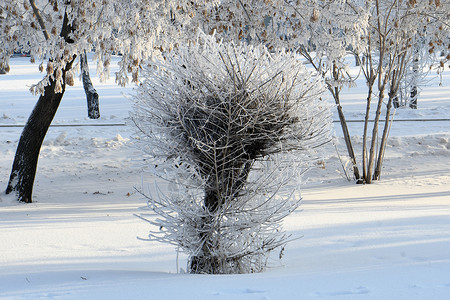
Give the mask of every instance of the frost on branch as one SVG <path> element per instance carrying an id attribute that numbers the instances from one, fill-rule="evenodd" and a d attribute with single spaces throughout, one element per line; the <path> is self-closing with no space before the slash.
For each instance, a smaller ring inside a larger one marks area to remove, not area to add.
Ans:
<path id="1" fill-rule="evenodd" d="M 0 69 L 9 70 L 9 58 L 16 51 L 29 53 L 33 62 L 41 63 L 48 61 L 54 62 L 53 71 L 64 70 L 67 64 L 71 64 L 74 58 L 85 52 L 94 52 L 94 58 L 97 62 L 97 73 L 102 81 L 109 78 L 111 55 L 121 54 L 121 62 L 116 77 L 117 84 L 124 85 L 130 81 L 137 82 L 140 61 L 150 56 L 174 47 L 176 43 L 184 42 L 195 37 L 195 27 L 188 27 L 194 7 L 199 6 L 207 7 L 214 5 L 217 1 L 195 0 L 197 1 L 176 0 L 158 1 L 150 0 L 0 0 Z M 31 93 L 42 94 L 50 82 L 49 78 L 45 78 L 33 86 Z M 60 92 L 64 83 L 62 79 L 50 78 L 58 82 L 55 91 Z M 63 33 L 64 19 L 71 27 L 70 32 Z"/>
<path id="2" fill-rule="evenodd" d="M 320 97 L 324 90 L 322 79 L 310 75 L 303 65 L 286 52 L 270 53 L 262 47 L 217 43 L 214 37 L 202 36 L 196 47 L 182 48 L 168 56 L 165 61 L 152 62 L 144 71 L 144 80 L 138 89 L 131 118 L 137 129 L 137 140 L 151 162 L 150 171 L 177 187 L 146 194 L 151 208 L 159 216 L 148 220 L 157 229 L 150 234 L 151 238 L 178 246 L 189 256 L 188 269 L 191 273 L 243 273 L 264 271 L 270 252 L 284 245 L 290 238 L 282 229 L 282 220 L 300 205 L 299 175 L 315 155 L 315 149 L 328 142 L 331 124 L 328 106 Z"/>

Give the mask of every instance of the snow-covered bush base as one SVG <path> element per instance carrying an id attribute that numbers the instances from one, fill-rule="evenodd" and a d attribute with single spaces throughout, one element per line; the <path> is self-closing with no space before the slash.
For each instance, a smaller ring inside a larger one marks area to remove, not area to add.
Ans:
<path id="1" fill-rule="evenodd" d="M 152 165 L 151 169 L 156 175 L 169 181 L 176 187 L 163 194 L 147 195 L 151 207 L 160 217 L 149 221 L 159 229 L 151 233 L 151 237 L 180 247 L 189 255 L 188 270 L 192 273 L 238 273 L 259 272 L 265 269 L 268 254 L 286 243 L 289 237 L 283 233 L 280 221 L 300 205 L 300 195 L 296 188 L 301 170 L 315 157 L 314 149 L 329 141 L 330 123 L 329 109 L 320 96 L 325 89 L 321 79 L 313 76 L 289 52 L 270 53 L 263 47 L 218 43 L 212 36 L 201 36 L 196 46 L 183 48 L 167 56 L 165 60 L 151 63 L 144 69 L 144 80 L 138 89 L 132 119 L 137 129 L 138 141 Z M 292 181 L 297 184 L 286 185 Z"/>

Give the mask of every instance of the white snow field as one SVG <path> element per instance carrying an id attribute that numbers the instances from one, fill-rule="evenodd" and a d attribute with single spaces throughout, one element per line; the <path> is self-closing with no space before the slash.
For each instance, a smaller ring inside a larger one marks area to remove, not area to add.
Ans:
<path id="1" fill-rule="evenodd" d="M 270 267 L 265 273 L 238 275 L 190 275 L 182 272 L 186 267 L 186 258 L 172 246 L 144 240 L 151 226 L 134 215 L 146 212 L 146 200 L 134 191 L 134 186 L 153 185 L 154 178 L 141 172 L 142 160 L 131 139 L 132 129 L 124 126 L 85 126 L 51 127 L 42 148 L 34 189 L 34 204 L 19 204 L 3 192 L 0 196 L 0 299 L 301 299 L 450 299 L 450 121 L 406 121 L 393 123 L 381 180 L 371 185 L 357 185 L 346 180 L 337 153 L 345 161 L 345 152 L 339 125 L 335 123 L 337 152 L 332 143 L 323 149 L 325 160 L 307 174 L 301 184 L 303 205 L 284 221 L 284 228 L 296 239 L 286 245 L 281 262 L 276 252 Z M 36 65 L 31 65 L 26 58 L 11 58 L 11 73 L 0 76 L 0 189 L 5 190 L 21 129 L 7 126 L 24 124 L 37 99 L 27 91 L 30 85 L 41 78 Z M 125 95 L 132 92 L 132 86 L 125 89 L 115 86 L 113 77 L 106 83 L 99 83 L 95 75 L 95 63 L 90 61 L 94 84 L 100 96 L 101 120 L 87 120 L 85 95 L 80 81 L 68 88 L 53 124 L 57 125 L 104 124 L 123 124 L 132 105 Z M 450 73 L 448 69 L 443 75 L 443 87 L 434 73 L 429 75 L 430 81 L 421 91 L 417 110 L 397 109 L 395 119 L 450 119 Z M 342 100 L 347 119 L 362 120 L 365 103 L 364 82 L 359 79 L 357 88 L 346 90 Z M 362 123 L 349 123 L 359 158 L 361 142 Z"/>

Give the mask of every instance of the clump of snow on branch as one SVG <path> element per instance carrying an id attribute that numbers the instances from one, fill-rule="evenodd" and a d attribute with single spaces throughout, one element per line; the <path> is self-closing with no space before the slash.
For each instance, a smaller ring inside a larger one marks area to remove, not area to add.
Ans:
<path id="1" fill-rule="evenodd" d="M 214 37 L 201 35 L 195 46 L 182 48 L 168 55 L 164 61 L 153 62 L 144 68 L 144 79 L 137 91 L 136 100 L 131 118 L 137 129 L 137 142 L 147 155 L 148 168 L 157 176 L 166 180 L 172 188 L 163 189 L 158 185 L 153 193 L 143 191 L 151 208 L 159 217 L 147 220 L 155 226 L 150 238 L 178 246 L 189 256 L 188 270 L 193 273 L 245 273 L 262 271 L 266 266 L 269 253 L 285 244 L 290 237 L 282 231 L 282 220 L 300 205 L 299 176 L 316 155 L 315 149 L 328 142 L 331 124 L 329 108 L 321 98 L 325 86 L 320 77 L 312 76 L 292 54 L 284 52 L 270 53 L 262 46 L 254 47 L 248 45 L 216 42 Z"/>

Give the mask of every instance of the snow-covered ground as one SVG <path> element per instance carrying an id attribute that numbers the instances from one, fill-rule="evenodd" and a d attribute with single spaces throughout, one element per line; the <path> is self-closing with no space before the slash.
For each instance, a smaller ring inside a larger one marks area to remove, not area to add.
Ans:
<path id="1" fill-rule="evenodd" d="M 339 159 L 345 155 L 340 129 L 336 123 L 336 147 L 331 144 L 323 150 L 327 159 L 309 172 L 302 184 L 303 203 L 299 210 L 285 220 L 285 229 L 297 239 L 287 245 L 281 262 L 274 258 L 271 268 L 260 274 L 210 276 L 179 273 L 185 266 L 185 257 L 170 246 L 151 241 L 144 241 L 150 226 L 133 215 L 146 212 L 146 201 L 133 190 L 144 182 L 152 184 L 153 179 L 140 171 L 141 159 L 130 138 L 133 129 L 123 126 L 91 126 L 51 127 L 42 148 L 34 191 L 34 204 L 16 204 L 10 196 L 0 193 L 0 299 L 317 299 L 450 299 L 450 121 L 407 122 L 393 123 L 381 181 L 371 185 L 357 185 L 346 180 Z M 5 189 L 21 128 L 10 126 L 24 124 L 37 99 L 28 92 L 28 86 L 41 79 L 36 65 L 29 65 L 27 58 L 13 58 L 9 75 L 0 75 L 0 189 Z M 101 120 L 87 120 L 86 102 L 81 82 L 68 89 L 53 124 L 124 124 L 131 105 L 126 96 L 133 89 L 116 87 L 112 78 L 108 83 L 100 83 L 93 77 L 94 84 L 101 97 Z M 442 88 L 434 78 L 421 92 L 418 110 L 400 109 L 396 111 L 396 120 L 450 118 L 450 75 L 444 72 Z M 365 97 L 363 83 L 359 81 L 358 87 L 345 91 L 342 101 L 348 120 L 361 120 Z M 358 155 L 361 142 L 362 123 L 349 123 Z"/>

